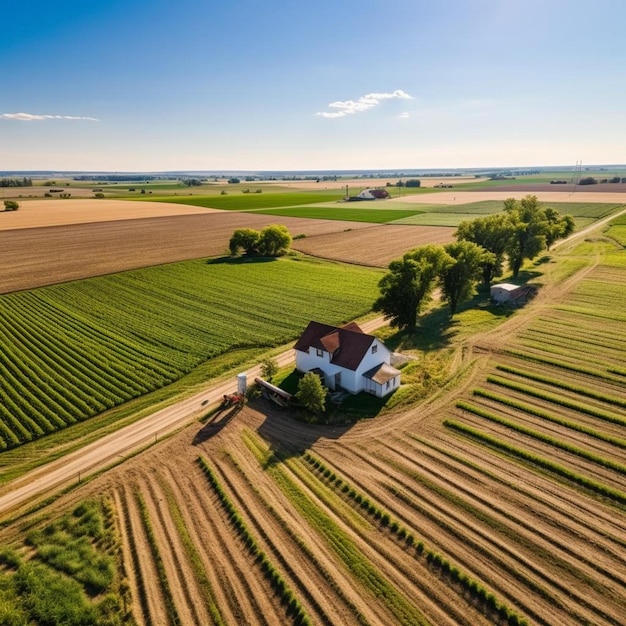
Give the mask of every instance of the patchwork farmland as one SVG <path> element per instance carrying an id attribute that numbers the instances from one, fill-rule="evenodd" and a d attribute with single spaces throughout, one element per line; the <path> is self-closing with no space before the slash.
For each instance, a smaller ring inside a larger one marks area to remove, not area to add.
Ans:
<path id="1" fill-rule="evenodd" d="M 618 624 L 626 611 L 626 469 L 623 462 L 626 439 L 626 364 L 623 303 L 626 296 L 623 219 L 606 231 L 568 245 L 530 269 L 541 283 L 538 297 L 495 328 L 449 344 L 455 367 L 443 392 L 407 409 L 386 412 L 374 419 L 344 426 L 310 426 L 257 400 L 238 412 L 211 415 L 41 509 L 4 525 L 0 541 L 25 558 L 34 550 L 21 537 L 20 525 L 40 526 L 88 499 L 103 499 L 121 549 L 121 566 L 110 592 L 120 620 L 127 610 L 137 624 L 477 624 Z M 350 230 L 297 240 L 307 244 L 335 237 L 346 258 Z M 4 594 L 10 594 L 12 574 L 22 566 L 3 557 Z M 353 230 L 355 241 L 369 232 L 417 227 L 388 225 Z M 66 299 L 70 285 L 54 287 Z M 127 290 L 143 297 L 129 282 Z M 168 273 L 165 265 L 156 284 Z M 120 277 L 97 279 L 118 282 Z"/>

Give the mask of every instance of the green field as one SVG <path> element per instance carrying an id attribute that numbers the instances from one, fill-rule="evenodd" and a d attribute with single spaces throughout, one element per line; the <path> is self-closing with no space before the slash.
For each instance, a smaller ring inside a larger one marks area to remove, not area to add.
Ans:
<path id="1" fill-rule="evenodd" d="M 155 202 L 165 202 L 213 208 L 224 210 L 237 210 L 241 211 L 280 207 L 285 207 L 312 204 L 331 201 L 338 201 L 342 199 L 344 194 L 339 190 L 327 190 L 329 191 L 309 192 L 257 193 L 239 193 L 231 195 L 202 196 L 198 195 L 181 196 L 143 197 L 137 199 Z"/>
<path id="2" fill-rule="evenodd" d="M 423 213 L 419 208 L 415 208 L 411 210 L 397 209 L 392 205 L 378 204 L 374 205 L 366 202 L 346 205 L 295 207 L 272 209 L 264 209 L 256 212 L 283 217 L 296 217 L 314 219 L 322 219 L 377 223 L 386 223 Z M 421 205 L 412 205 L 416 207 Z"/>
<path id="3" fill-rule="evenodd" d="M 0 449 L 10 448 L 85 419 L 175 381 L 203 363 L 228 351 L 280 345 L 296 338 L 311 318 L 335 325 L 368 313 L 376 296 L 380 271 L 295 257 L 268 261 L 240 262 L 195 260 L 68 283 L 0 296 L 0 398 Z"/>

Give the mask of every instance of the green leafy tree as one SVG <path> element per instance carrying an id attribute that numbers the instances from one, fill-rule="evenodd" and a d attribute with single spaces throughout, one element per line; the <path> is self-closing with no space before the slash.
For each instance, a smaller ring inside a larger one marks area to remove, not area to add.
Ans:
<path id="1" fill-rule="evenodd" d="M 263 378 L 269 381 L 271 381 L 278 371 L 278 365 L 275 359 L 268 357 L 262 361 L 261 366 L 261 373 Z"/>
<path id="2" fill-rule="evenodd" d="M 15 211 L 19 209 L 19 204 L 17 201 L 9 200 L 4 200 L 4 203 L 5 211 Z"/>
<path id="3" fill-rule="evenodd" d="M 392 261 L 389 266 L 389 271 L 384 275 L 379 284 L 381 294 L 374 304 L 374 310 L 382 312 L 390 321 L 390 326 L 402 329 L 413 330 L 417 324 L 417 316 L 430 301 L 435 284 L 437 278 L 446 265 L 452 261 L 441 246 L 429 245 L 416 248 L 408 252 L 400 259 Z"/>
<path id="4" fill-rule="evenodd" d="M 504 201 L 504 209 L 509 217 L 512 228 L 512 235 L 507 242 L 506 252 L 509 262 L 509 266 L 516 278 L 525 259 L 531 260 L 536 257 L 540 252 L 546 248 L 546 238 L 549 228 L 549 224 L 544 210 L 540 207 L 536 196 L 529 195 L 521 200 L 511 198 Z"/>
<path id="5" fill-rule="evenodd" d="M 502 275 L 508 241 L 513 236 L 513 227 L 508 215 L 504 213 L 499 213 L 460 223 L 455 234 L 457 240 L 473 242 L 494 255 L 484 255 L 481 263 L 483 284 L 488 288 L 492 280 Z"/>
<path id="6" fill-rule="evenodd" d="M 496 256 L 478 245 L 469 241 L 460 241 L 445 245 L 444 249 L 454 262 L 444 265 L 439 277 L 443 301 L 449 303 L 451 315 L 455 314 L 459 303 L 469 299 L 474 295 L 476 284 L 480 280 L 482 272 L 482 264 L 487 255 L 493 264 Z"/>
<path id="7" fill-rule="evenodd" d="M 300 380 L 298 384 L 298 389 L 295 395 L 296 400 L 303 406 L 310 411 L 317 414 L 321 413 L 325 410 L 326 390 L 321 381 L 320 376 L 311 372 L 307 372 Z"/>
<path id="8" fill-rule="evenodd" d="M 550 207 L 546 207 L 544 211 L 548 224 L 546 235 L 546 246 L 549 251 L 551 247 L 556 240 L 567 237 L 574 232 L 575 226 L 574 218 L 568 214 L 563 216 L 556 210 Z"/>
<path id="9" fill-rule="evenodd" d="M 257 251 L 263 256 L 280 256 L 286 253 L 289 249 L 292 242 L 292 238 L 287 228 L 283 225 L 274 224 L 268 226 L 261 231 L 257 244 Z"/>
<path id="10" fill-rule="evenodd" d="M 259 231 L 247 228 L 244 228 L 235 230 L 229 242 L 229 249 L 232 256 L 237 256 L 242 248 L 246 254 L 251 255 L 256 251 L 256 248 L 260 235 Z"/>

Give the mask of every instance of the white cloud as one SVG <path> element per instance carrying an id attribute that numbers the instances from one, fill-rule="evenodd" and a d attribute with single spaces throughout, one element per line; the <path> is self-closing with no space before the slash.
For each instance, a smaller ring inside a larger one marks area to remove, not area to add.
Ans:
<path id="1" fill-rule="evenodd" d="M 93 121 L 99 121 L 97 118 L 81 116 L 51 115 L 43 115 L 20 112 L 18 113 L 4 113 L 0 114 L 0 119 L 5 119 L 23 121 L 38 121 L 51 119 Z"/>
<path id="2" fill-rule="evenodd" d="M 398 119 L 406 119 L 410 118 L 410 114 L 409 113 L 405 111 L 398 115 Z"/>
<path id="3" fill-rule="evenodd" d="M 317 112 L 316 115 L 327 118 L 337 118 L 366 111 L 381 104 L 382 101 L 390 99 L 412 99 L 412 96 L 402 90 L 396 90 L 390 93 L 371 93 L 363 96 L 356 100 L 338 101 L 329 103 L 328 107 L 334 111 Z"/>

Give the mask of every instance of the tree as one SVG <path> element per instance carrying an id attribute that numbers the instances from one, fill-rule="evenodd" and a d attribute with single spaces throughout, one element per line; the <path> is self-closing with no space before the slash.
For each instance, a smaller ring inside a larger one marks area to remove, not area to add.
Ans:
<path id="1" fill-rule="evenodd" d="M 443 267 L 439 277 L 442 293 L 442 300 L 450 305 L 451 315 L 455 314 L 459 303 L 468 299 L 475 293 L 475 287 L 481 276 L 483 262 L 487 255 L 491 263 L 495 262 L 495 255 L 475 243 L 464 240 L 445 245 L 444 250 L 453 259 L 452 263 L 447 264 Z"/>
<path id="2" fill-rule="evenodd" d="M 298 384 L 298 389 L 295 395 L 296 400 L 303 406 L 310 411 L 314 413 L 320 413 L 325 410 L 326 390 L 321 381 L 320 376 L 311 372 L 307 372 L 300 380 Z"/>
<path id="3" fill-rule="evenodd" d="M 482 280 L 485 287 L 489 287 L 493 279 L 502 275 L 507 244 L 513 233 L 512 225 L 506 213 L 499 213 L 468 221 L 464 221 L 460 223 L 455 234 L 457 240 L 463 240 L 475 243 L 494 255 L 492 256 L 484 255 L 481 263 L 482 269 Z"/>
<path id="4" fill-rule="evenodd" d="M 545 207 L 544 212 L 548 225 L 546 236 L 546 244 L 548 251 L 556 240 L 566 237 L 573 233 L 575 226 L 574 218 L 568 214 L 563 216 L 556 210 L 550 207 Z"/>
<path id="5" fill-rule="evenodd" d="M 15 211 L 19 209 L 19 204 L 17 201 L 9 200 L 4 200 L 4 203 L 5 211 Z"/>
<path id="6" fill-rule="evenodd" d="M 245 253 L 249 255 L 253 254 L 256 250 L 257 243 L 260 235 L 259 231 L 247 228 L 243 228 L 235 230 L 229 242 L 229 248 L 231 256 L 235 256 L 239 254 L 240 249 L 243 249 Z"/>
<path id="7" fill-rule="evenodd" d="M 445 266 L 452 261 L 441 246 L 429 245 L 419 247 L 406 253 L 401 259 L 395 260 L 390 263 L 388 273 L 384 275 L 379 284 L 381 294 L 373 306 L 374 310 L 382 312 L 390 321 L 390 326 L 404 329 L 413 330 L 417 324 L 417 316 L 430 300 L 435 281 Z"/>
<path id="8" fill-rule="evenodd" d="M 262 361 L 261 366 L 261 374 L 264 379 L 271 381 L 278 371 L 278 365 L 273 358 L 268 357 Z"/>
<path id="9" fill-rule="evenodd" d="M 536 196 L 528 195 L 520 201 L 513 198 L 505 200 L 504 207 L 512 226 L 512 235 L 507 242 L 506 252 L 509 260 L 509 264 L 514 277 L 518 276 L 521 267 L 525 259 L 534 259 L 546 246 L 546 237 L 549 226 L 544 210 L 540 207 Z"/>
<path id="10" fill-rule="evenodd" d="M 268 226 L 261 231 L 257 244 L 257 251 L 263 256 L 280 256 L 284 254 L 288 251 L 292 241 L 292 237 L 287 228 L 283 225 L 274 224 Z"/>

